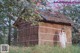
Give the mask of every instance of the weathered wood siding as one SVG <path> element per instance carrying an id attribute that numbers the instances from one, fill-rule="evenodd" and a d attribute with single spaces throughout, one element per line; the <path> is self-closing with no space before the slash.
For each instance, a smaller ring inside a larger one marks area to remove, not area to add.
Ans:
<path id="1" fill-rule="evenodd" d="M 56 42 L 55 37 L 56 34 L 54 33 L 58 32 L 63 28 L 65 28 L 65 30 L 67 37 L 67 41 L 68 39 L 67 44 L 71 44 L 72 42 L 72 37 L 71 26 L 58 24 L 50 23 L 44 22 L 40 22 L 39 25 L 39 31 L 38 29 L 39 33 L 38 31 L 39 36 L 38 34 L 39 39 L 39 43 L 38 41 L 39 45 L 44 45 L 42 44 L 46 45 L 44 44 L 54 45 L 54 42 Z M 59 38 L 58 37 L 58 39 L 59 39 Z M 59 41 L 58 42 L 59 44 Z"/>
<path id="2" fill-rule="evenodd" d="M 29 46 L 38 44 L 38 27 L 36 26 L 32 26 L 29 24 L 21 24 L 18 28 L 18 42 L 17 40 L 18 44 L 26 46 Z"/>
<path id="3" fill-rule="evenodd" d="M 36 45 L 46 45 L 44 44 L 52 45 L 59 44 L 60 46 L 59 40 L 58 42 L 59 38 L 56 33 L 56 32 L 60 32 L 62 28 L 65 28 L 66 36 L 67 34 L 67 38 L 68 42 L 67 40 L 67 46 L 68 44 L 71 45 L 72 41 L 72 37 L 71 26 L 62 24 L 58 24 L 45 22 L 39 22 L 39 26 L 32 26 L 28 23 L 20 23 L 18 27 L 18 39 L 17 43 L 21 45 L 27 46 Z"/>

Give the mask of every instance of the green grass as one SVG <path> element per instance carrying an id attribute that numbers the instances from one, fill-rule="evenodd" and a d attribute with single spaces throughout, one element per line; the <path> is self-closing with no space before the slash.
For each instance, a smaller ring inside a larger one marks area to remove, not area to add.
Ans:
<path id="1" fill-rule="evenodd" d="M 64 48 L 58 47 L 45 46 L 40 46 L 28 47 L 19 47 L 11 46 L 10 49 L 10 53 L 80 53 L 80 47 L 76 46 L 72 46 Z"/>

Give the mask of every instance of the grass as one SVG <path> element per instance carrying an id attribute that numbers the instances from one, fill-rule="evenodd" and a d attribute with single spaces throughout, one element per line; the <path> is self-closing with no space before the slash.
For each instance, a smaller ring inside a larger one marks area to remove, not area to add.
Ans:
<path id="1" fill-rule="evenodd" d="M 45 46 L 40 46 L 28 47 L 19 47 L 11 46 L 10 49 L 10 53 L 80 53 L 80 47 L 76 46 L 72 46 L 64 48 L 58 47 Z"/>

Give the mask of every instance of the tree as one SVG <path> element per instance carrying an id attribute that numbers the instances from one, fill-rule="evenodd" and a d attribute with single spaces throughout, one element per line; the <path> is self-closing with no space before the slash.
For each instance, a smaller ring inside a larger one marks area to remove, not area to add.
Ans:
<path id="1" fill-rule="evenodd" d="M 14 21 L 16 20 L 17 18 L 22 18 L 22 19 L 25 19 L 26 21 L 32 22 L 34 24 L 34 23 L 37 23 L 37 21 L 36 20 L 39 20 L 39 18 L 38 17 L 41 17 L 39 15 L 34 12 L 38 9 L 36 8 L 36 3 L 38 0 L 37 1 L 35 0 L 33 2 L 32 0 L 2 0 L 0 1 L 0 19 L 1 19 L 1 21 L 0 22 L 3 22 L 0 25 L 3 26 L 3 27 L 1 27 L 2 28 L 4 27 L 4 30 L 1 29 L 1 31 L 3 31 L 4 36 L 5 34 L 8 35 L 8 43 L 10 45 L 11 44 L 11 36 L 12 36 L 12 32 L 13 32 L 12 29 L 14 27 L 12 25 Z M 5 21 L 5 20 L 7 20 Z M 7 30 L 5 31 L 5 30 Z M 7 32 L 5 33 L 5 32 Z M 2 20 L 3 20 L 3 21 Z M 6 27 L 6 28 L 5 28 Z M 7 34 L 6 33 L 7 33 Z"/>

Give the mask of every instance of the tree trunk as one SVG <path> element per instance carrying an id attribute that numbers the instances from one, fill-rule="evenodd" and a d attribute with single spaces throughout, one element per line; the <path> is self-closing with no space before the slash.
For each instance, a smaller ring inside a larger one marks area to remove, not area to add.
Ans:
<path id="1" fill-rule="evenodd" d="M 11 45 L 11 19 L 9 17 L 9 28 L 8 39 L 8 44 Z"/>
<path id="2" fill-rule="evenodd" d="M 14 28 L 14 34 L 13 32 L 14 40 L 13 44 L 16 45 L 17 41 L 17 30 L 18 29 Z"/>

